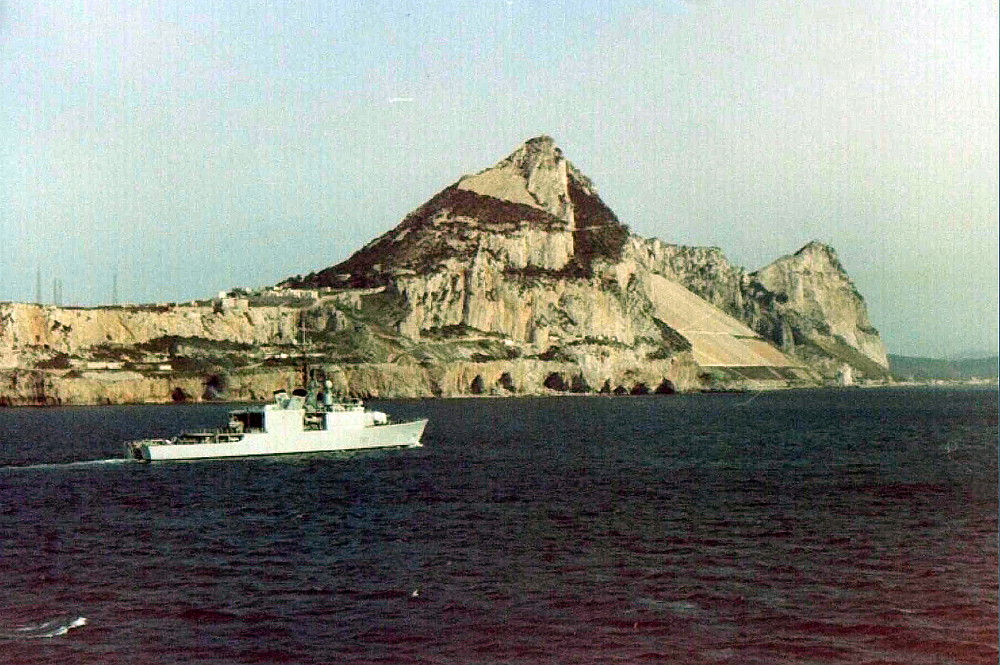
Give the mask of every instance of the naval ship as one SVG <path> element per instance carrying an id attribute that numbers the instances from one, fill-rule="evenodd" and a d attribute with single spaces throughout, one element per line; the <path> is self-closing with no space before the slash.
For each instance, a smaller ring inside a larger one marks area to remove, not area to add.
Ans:
<path id="1" fill-rule="evenodd" d="M 145 439 L 125 442 L 125 457 L 144 462 L 280 455 L 397 447 L 418 447 L 428 419 L 399 422 L 392 421 L 384 412 L 368 410 L 360 399 L 335 399 L 332 394 L 332 383 L 327 379 L 322 393 L 315 390 L 295 389 L 290 396 L 285 390 L 275 392 L 273 402 L 262 406 L 230 411 L 228 426 L 214 430 L 183 433 L 171 439 Z"/>

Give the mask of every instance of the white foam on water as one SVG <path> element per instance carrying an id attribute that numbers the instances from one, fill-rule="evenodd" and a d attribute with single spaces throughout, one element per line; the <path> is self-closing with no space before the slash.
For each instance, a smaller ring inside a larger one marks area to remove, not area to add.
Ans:
<path id="1" fill-rule="evenodd" d="M 86 617 L 62 617 L 38 623 L 25 625 L 12 628 L 0 627 L 0 639 L 16 640 L 21 639 L 40 639 L 51 638 L 64 635 L 73 629 L 86 625 L 88 621 Z"/>
<path id="2" fill-rule="evenodd" d="M 0 467 L 3 470 L 41 470 L 62 469 L 83 468 L 118 465 L 137 462 L 137 460 L 122 458 L 110 458 L 112 459 L 93 460 L 59 463 L 47 463 L 18 466 L 17 465 Z"/>

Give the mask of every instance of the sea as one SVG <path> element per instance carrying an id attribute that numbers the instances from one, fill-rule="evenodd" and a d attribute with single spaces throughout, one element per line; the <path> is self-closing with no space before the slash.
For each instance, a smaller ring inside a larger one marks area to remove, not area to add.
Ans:
<path id="1" fill-rule="evenodd" d="M 142 464 L 122 461 L 122 441 L 225 423 L 227 404 L 118 406 L 0 409 L 0 664 L 27 664 L 513 664 L 677 663 L 682 664 L 995 664 L 998 660 L 998 392 L 993 389 L 910 388 L 838 389 L 663 396 L 418 400 L 371 403 L 398 418 L 429 417 L 423 448 L 259 459 Z"/>

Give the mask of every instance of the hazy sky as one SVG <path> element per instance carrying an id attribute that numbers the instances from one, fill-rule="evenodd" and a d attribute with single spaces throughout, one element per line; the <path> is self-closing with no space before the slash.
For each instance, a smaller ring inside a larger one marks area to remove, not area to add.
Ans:
<path id="1" fill-rule="evenodd" d="M 51 300 L 51 280 L 62 279 L 64 304 L 110 303 L 116 273 L 121 301 L 146 302 L 202 298 L 235 286 L 259 286 L 331 265 L 399 222 L 405 214 L 460 176 L 490 166 L 530 136 L 547 132 L 597 185 L 604 199 L 635 232 L 676 243 L 719 246 L 734 261 L 753 270 L 815 238 L 833 245 L 868 303 L 873 320 L 894 353 L 936 355 L 996 349 L 998 281 L 998 10 L 996 1 L 636 1 L 481 0 L 477 2 L 189 2 L 11 2 L 0 4 L 0 268 L 0 300 L 34 300 L 37 266 L 43 269 L 45 300 Z"/>

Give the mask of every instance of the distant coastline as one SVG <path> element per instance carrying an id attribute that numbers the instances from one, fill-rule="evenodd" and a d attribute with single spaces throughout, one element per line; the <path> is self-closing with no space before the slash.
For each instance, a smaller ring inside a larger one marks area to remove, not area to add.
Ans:
<path id="1" fill-rule="evenodd" d="M 367 400 L 382 401 L 413 400 L 504 399 L 573 398 L 596 399 L 626 399 L 632 397 L 651 397 L 733 395 L 796 391 L 828 391 L 873 390 L 905 388 L 944 389 L 997 389 L 1000 385 L 996 378 L 975 379 L 957 379 L 913 380 L 886 382 L 868 382 L 845 386 L 830 383 L 823 385 L 779 385 L 772 383 L 742 388 L 735 387 L 714 389 L 706 388 L 681 390 L 670 393 L 659 393 L 652 391 L 633 393 L 618 393 L 555 391 L 542 391 L 511 394 L 487 394 L 459 393 L 444 395 L 425 394 L 421 395 L 374 394 L 356 395 Z M 150 398 L 134 400 L 127 399 L 115 400 L 105 397 L 88 401 L 24 400 L 13 402 L 6 396 L 0 396 L 0 408 L 47 408 L 103 406 L 184 405 L 200 404 L 205 405 L 256 405 L 269 403 L 270 399 L 259 394 L 250 398 L 245 395 L 224 396 L 209 398 L 202 396 L 187 396 L 182 399 L 164 399 Z"/>
<path id="2" fill-rule="evenodd" d="M 999 375 L 1000 357 L 990 356 L 974 358 L 946 359 L 906 356 L 889 354 L 891 372 L 901 381 L 931 382 L 968 381 L 977 382 L 983 381 L 996 383 Z"/>

